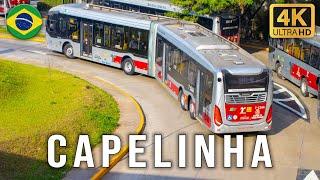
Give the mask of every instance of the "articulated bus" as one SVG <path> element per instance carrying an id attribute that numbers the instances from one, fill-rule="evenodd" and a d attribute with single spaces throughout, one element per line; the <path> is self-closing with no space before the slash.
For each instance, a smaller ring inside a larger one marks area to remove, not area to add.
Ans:
<path id="1" fill-rule="evenodd" d="M 165 0 L 160 1 L 152 0 L 93 0 L 93 3 L 105 6 L 127 10 L 151 14 L 160 15 L 164 15 L 168 12 L 173 12 L 180 13 L 184 10 L 177 6 L 170 4 L 170 2 Z M 240 17 L 235 15 L 227 14 L 223 14 L 221 15 L 212 15 L 199 16 L 197 23 L 210 30 L 218 34 L 235 43 L 240 44 Z"/>
<path id="2" fill-rule="evenodd" d="M 4 14 L 8 13 L 8 12 L 11 8 L 20 4 L 29 4 L 30 2 L 30 0 L 0 0 L 0 15 L 4 15 Z"/>
<path id="3" fill-rule="evenodd" d="M 318 33 L 314 38 L 308 39 L 270 39 L 270 47 L 269 60 L 272 67 L 276 72 L 278 77 L 282 79 L 287 79 L 300 87 L 301 94 L 306 97 L 309 96 L 310 93 L 318 97 L 320 78 L 320 28 L 316 28 Z"/>
<path id="4" fill-rule="evenodd" d="M 189 112 L 191 118 L 199 120 L 202 124 L 215 133 L 228 133 L 258 131 L 265 131 L 271 129 L 272 119 L 272 82 L 271 75 L 272 71 L 241 48 L 197 24 L 177 20 L 171 18 L 92 5 L 76 4 L 56 6 L 49 11 L 47 25 L 47 44 L 49 49 L 63 53 L 70 58 L 77 57 L 110 66 L 121 68 L 127 74 L 141 73 L 155 78 L 165 86 L 173 97 L 177 99 L 182 109 Z"/>

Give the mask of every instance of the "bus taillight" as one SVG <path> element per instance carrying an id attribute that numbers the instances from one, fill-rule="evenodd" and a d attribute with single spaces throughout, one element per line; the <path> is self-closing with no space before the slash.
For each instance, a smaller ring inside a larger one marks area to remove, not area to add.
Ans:
<path id="1" fill-rule="evenodd" d="M 214 123 L 218 126 L 222 125 L 222 119 L 220 111 L 220 110 L 215 104 L 214 112 L 214 116 L 213 120 L 214 118 Z"/>
<path id="2" fill-rule="evenodd" d="M 266 121 L 268 124 L 271 123 L 272 119 L 272 106 L 271 106 L 268 113 Z"/>

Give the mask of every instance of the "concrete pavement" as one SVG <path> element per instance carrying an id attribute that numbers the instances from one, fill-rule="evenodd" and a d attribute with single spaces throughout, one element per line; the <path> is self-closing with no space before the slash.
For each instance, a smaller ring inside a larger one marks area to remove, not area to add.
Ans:
<path id="1" fill-rule="evenodd" d="M 245 134 L 244 141 L 244 158 L 245 168 L 223 168 L 223 137 L 216 135 L 216 168 L 210 169 L 204 165 L 203 168 L 191 168 L 194 163 L 193 152 L 193 135 L 198 134 L 203 134 L 207 135 L 212 133 L 203 127 L 196 121 L 191 120 L 188 114 L 180 109 L 179 104 L 156 80 L 143 76 L 127 76 L 120 70 L 77 59 L 71 60 L 65 58 L 59 54 L 47 51 L 43 44 L 28 42 L 22 44 L 12 40 L 0 40 L 0 57 L 12 58 L 24 63 L 38 64 L 46 66 L 51 66 L 63 70 L 79 72 L 91 76 L 96 76 L 106 80 L 110 81 L 134 96 L 141 105 L 146 115 L 146 125 L 144 133 L 148 135 L 148 141 L 139 143 L 139 146 L 146 147 L 146 153 L 140 156 L 139 159 L 148 161 L 148 166 L 146 169 L 132 168 L 128 168 L 128 159 L 124 158 L 105 177 L 105 179 L 139 179 L 143 178 L 148 179 L 192 179 L 198 178 L 207 179 L 251 179 L 255 178 L 264 179 L 296 179 L 297 176 L 301 169 L 320 170 L 320 158 L 319 154 L 320 150 L 320 124 L 316 117 L 315 111 L 317 103 L 316 99 L 308 98 L 301 98 L 305 103 L 310 112 L 310 122 L 305 121 L 289 111 L 275 104 L 273 114 L 273 129 L 267 133 L 273 164 L 273 168 L 266 169 L 260 166 L 259 168 L 249 168 L 251 161 L 253 148 L 256 136 L 256 133 L 251 133 Z M 157 169 L 153 167 L 153 143 L 152 138 L 154 134 L 163 134 L 163 159 L 173 161 L 173 168 Z M 187 134 L 187 156 L 188 168 L 177 168 L 177 134 Z M 268 57 L 265 53 L 253 52 L 254 55 L 263 61 L 268 61 L 263 57 Z M 284 81 L 276 80 L 279 84 L 284 84 L 291 89 L 296 90 L 298 89 L 290 83 Z"/>

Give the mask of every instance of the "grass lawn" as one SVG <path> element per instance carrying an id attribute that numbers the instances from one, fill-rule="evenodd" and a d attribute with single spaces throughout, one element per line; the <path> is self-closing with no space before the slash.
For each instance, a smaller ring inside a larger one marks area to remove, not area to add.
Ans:
<path id="1" fill-rule="evenodd" d="M 89 134 L 91 139 L 92 147 L 101 141 L 101 134 L 111 134 L 118 125 L 119 115 L 118 105 L 112 97 L 103 91 L 87 82 L 72 75 L 49 69 L 20 64 L 3 60 L 0 59 L 0 179 L 60 179 L 72 167 L 76 148 L 77 139 L 79 134 Z M 67 140 L 67 147 L 58 149 L 59 153 L 67 154 L 67 164 L 65 168 L 58 169 L 54 169 L 49 166 L 47 162 L 47 141 L 49 136 L 54 134 L 61 134 L 65 136 Z"/>
<path id="2" fill-rule="evenodd" d="M 5 26 L 0 26 L 0 38 L 12 38 L 17 39 L 11 35 L 7 30 Z M 40 34 L 38 34 L 34 37 L 29 40 L 32 40 L 38 42 L 44 42 L 45 40 L 45 34 L 41 32 L 38 33 Z"/>

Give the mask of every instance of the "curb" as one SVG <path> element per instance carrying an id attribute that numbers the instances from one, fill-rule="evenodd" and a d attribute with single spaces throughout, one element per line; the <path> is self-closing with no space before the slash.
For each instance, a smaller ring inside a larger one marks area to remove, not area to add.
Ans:
<path id="1" fill-rule="evenodd" d="M 22 40 L 15 38 L 9 34 L 5 33 L 4 34 L 0 34 L 0 39 L 10 39 L 24 41 L 30 41 L 34 42 L 43 43 L 45 42 L 45 38 L 39 37 L 37 37 L 37 36 L 27 40 Z"/>
<path id="2" fill-rule="evenodd" d="M 95 76 L 94 78 L 95 78 L 103 82 L 108 84 L 108 85 L 112 86 L 125 96 L 129 97 L 130 99 L 134 104 L 139 114 L 140 120 L 138 128 L 135 130 L 137 134 L 141 134 L 143 132 L 145 125 L 146 120 L 145 115 L 140 104 L 139 104 L 135 98 L 125 91 L 123 90 L 119 87 L 114 84 L 103 79 L 99 77 Z M 127 144 L 122 147 L 121 148 L 120 152 L 111 158 L 110 162 L 109 167 L 106 168 L 102 167 L 99 168 L 98 172 L 95 173 L 91 178 L 91 180 L 98 180 L 100 179 L 112 169 L 128 152 L 129 151 L 129 147 L 128 144 Z"/>

